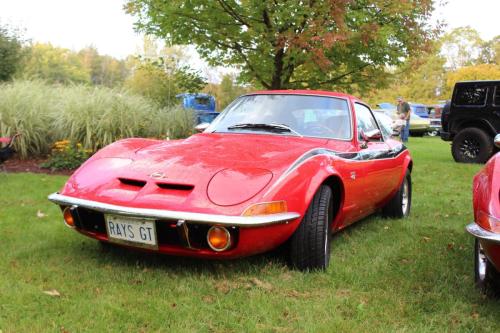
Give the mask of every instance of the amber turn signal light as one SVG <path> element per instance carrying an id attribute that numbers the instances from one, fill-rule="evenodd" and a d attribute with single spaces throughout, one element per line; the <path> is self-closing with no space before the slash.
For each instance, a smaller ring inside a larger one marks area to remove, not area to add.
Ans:
<path id="1" fill-rule="evenodd" d="M 500 233 L 500 220 L 482 211 L 479 211 L 477 215 L 477 219 L 476 223 L 482 227 L 483 229 L 496 233 Z"/>
<path id="2" fill-rule="evenodd" d="M 223 251 L 227 249 L 231 246 L 231 236 L 229 232 L 226 228 L 217 226 L 212 226 L 208 231 L 207 236 L 207 240 L 208 244 L 213 251 L 219 252 Z"/>
<path id="3" fill-rule="evenodd" d="M 260 203 L 252 205 L 245 209 L 242 216 L 249 216 L 266 215 L 282 213 L 287 213 L 287 205 L 285 201 L 274 201 L 272 202 Z"/>
<path id="4" fill-rule="evenodd" d="M 75 226 L 73 217 L 72 215 L 69 207 L 66 207 L 63 212 L 64 221 L 68 226 L 73 227 Z"/>

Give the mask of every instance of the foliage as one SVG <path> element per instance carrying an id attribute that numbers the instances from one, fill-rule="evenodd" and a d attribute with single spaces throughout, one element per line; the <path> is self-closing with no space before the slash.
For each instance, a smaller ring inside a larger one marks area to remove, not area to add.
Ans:
<path id="1" fill-rule="evenodd" d="M 451 69 L 455 70 L 461 67 L 477 64 L 479 58 L 481 54 L 481 49 L 484 43 L 479 34 L 476 30 L 468 26 L 453 29 L 452 31 L 444 35 L 441 40 L 441 54 L 446 57 L 446 66 Z"/>
<path id="2" fill-rule="evenodd" d="M 446 76 L 446 87 L 445 94 L 450 97 L 454 87 L 455 83 L 460 81 L 481 80 L 500 80 L 500 65 L 492 64 L 479 64 L 481 65 L 469 66 L 460 68 L 455 71 L 448 72 Z"/>
<path id="3" fill-rule="evenodd" d="M 6 190 L 0 192 L 0 243 L 2 247 L 0 283 L 0 328 L 5 332 L 87 331 L 100 332 L 374 332 L 500 332 L 500 301 L 483 296 L 475 287 L 473 273 L 473 238 L 464 231 L 464 226 L 472 220 L 471 194 L 472 178 L 482 166 L 455 163 L 452 159 L 449 144 L 437 138 L 410 138 L 409 148 L 414 159 L 412 212 L 408 220 L 389 220 L 373 215 L 333 236 L 331 265 L 326 272 L 301 272 L 289 269 L 281 256 L 275 253 L 227 261 L 216 261 L 156 255 L 117 247 L 107 248 L 63 226 L 60 208 L 46 200 L 48 193 L 58 191 L 68 177 L 30 174 L 0 174 L 0 183 Z M 60 296 L 49 296 L 43 292 L 57 289 Z M 190 321 L 185 318 L 204 318 Z"/>
<path id="4" fill-rule="evenodd" d="M 82 60 L 84 66 L 90 74 L 90 80 L 93 85 L 103 85 L 110 87 L 120 86 L 129 74 L 129 69 L 125 61 L 116 59 L 112 57 L 104 55 L 100 55 L 95 47 L 90 46 L 83 49 L 78 52 L 78 55 Z"/>
<path id="5" fill-rule="evenodd" d="M 175 100 L 175 95 L 179 93 L 173 81 L 173 78 L 168 76 L 161 68 L 152 64 L 146 63 L 136 68 L 130 77 L 125 82 L 125 87 L 133 93 L 142 95 L 152 100 L 158 105 L 167 105 L 172 104 Z"/>
<path id="6" fill-rule="evenodd" d="M 14 74 L 17 70 L 23 54 L 22 49 L 22 43 L 21 38 L 18 32 L 6 26 L 0 25 L 0 81 L 6 81 L 10 79 Z"/>
<path id="7" fill-rule="evenodd" d="M 121 89 L 113 89 L 80 85 L 64 86 L 56 86 L 37 81 L 15 81 L 10 84 L 0 85 L 0 136 L 9 136 L 19 132 L 23 134 L 16 143 L 16 148 L 23 158 L 48 154 L 54 142 L 65 139 L 82 144 L 84 149 L 96 150 L 121 138 L 134 137 L 180 138 L 190 135 L 194 125 L 194 116 L 179 107 L 160 108 L 144 98 Z"/>
<path id="8" fill-rule="evenodd" d="M 83 162 L 89 158 L 92 151 L 84 148 L 81 143 L 73 144 L 68 140 L 64 140 L 55 142 L 50 156 L 48 161 L 47 161 L 40 166 L 43 168 L 47 168 L 55 170 L 70 170 L 75 169 L 80 166 Z"/>
<path id="9" fill-rule="evenodd" d="M 391 83 L 388 88 L 373 90 L 367 96 L 367 100 L 374 103 L 385 101 L 394 101 L 397 96 L 403 96 L 408 100 L 431 104 L 441 100 L 450 99 L 453 87 L 457 81 L 470 80 L 496 80 L 500 79 L 498 71 L 500 56 L 500 35 L 488 41 L 482 40 L 477 31 L 469 27 L 461 27 L 453 30 L 432 44 L 428 51 L 418 57 L 410 58 L 404 65 L 392 70 Z"/>
<path id="10" fill-rule="evenodd" d="M 196 71 L 191 68 L 187 63 L 188 56 L 182 47 L 176 46 L 159 48 L 156 40 L 146 35 L 144 42 L 143 49 L 138 57 L 132 61 L 133 70 L 132 75 L 125 81 L 125 86 L 133 92 L 147 97 L 151 99 L 160 106 L 166 106 L 179 104 L 176 98 L 176 94 L 187 92 L 200 92 L 206 84 L 205 79 Z"/>
<path id="11" fill-rule="evenodd" d="M 227 74 L 222 77 L 221 83 L 217 84 L 212 83 L 208 84 L 203 91 L 216 97 L 217 110 L 221 111 L 235 99 L 240 96 L 253 90 L 253 88 L 249 86 L 241 86 L 236 83 L 235 75 Z"/>
<path id="12" fill-rule="evenodd" d="M 403 58 L 420 52 L 434 32 L 427 25 L 433 8 L 431 0 L 401 1 L 365 0 L 361 1 L 335 0 L 306 2 L 298 0 L 284 2 L 253 0 L 240 1 L 172 0 L 153 1 L 149 0 L 128 0 L 125 10 L 137 18 L 137 29 L 168 40 L 175 44 L 196 44 L 198 52 L 212 65 L 233 65 L 242 67 L 241 77 L 246 81 L 270 89 L 306 87 L 310 88 L 335 87 L 347 90 L 354 84 L 358 90 L 381 84 L 369 78 L 384 72 L 386 66 L 400 64 Z"/>
<path id="13" fill-rule="evenodd" d="M 29 54 L 22 65 L 22 69 L 19 74 L 20 77 L 32 79 L 42 79 L 48 82 L 64 84 L 69 83 L 90 83 L 90 77 L 89 73 L 85 67 L 81 58 L 75 53 L 67 49 L 55 47 L 50 44 L 36 43 L 29 48 Z"/>

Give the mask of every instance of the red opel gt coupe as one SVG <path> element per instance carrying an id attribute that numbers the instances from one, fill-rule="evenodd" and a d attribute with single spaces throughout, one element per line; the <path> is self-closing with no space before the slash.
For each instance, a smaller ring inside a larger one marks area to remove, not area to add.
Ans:
<path id="1" fill-rule="evenodd" d="M 467 225 L 466 230 L 475 237 L 475 280 L 477 285 L 484 290 L 490 290 L 496 293 L 500 293 L 500 153 L 498 153 L 490 159 L 482 170 L 474 177 L 473 186 L 473 198 L 474 216 L 475 222 Z M 494 140 L 497 147 L 500 148 L 500 134 L 497 134 Z"/>
<path id="2" fill-rule="evenodd" d="M 411 180 L 412 160 L 405 146 L 389 137 L 366 104 L 351 95 L 320 91 L 264 91 L 241 96 L 226 108 L 205 131 L 183 140 L 167 141 L 135 138 L 118 141 L 100 150 L 74 173 L 59 193 L 50 194 L 49 199 L 61 207 L 66 224 L 80 233 L 98 240 L 151 250 L 166 254 L 207 258 L 235 258 L 266 252 L 288 241 L 291 265 L 300 269 L 325 269 L 329 263 L 331 234 L 379 210 L 387 217 L 402 218 L 409 216 L 411 202 Z"/>

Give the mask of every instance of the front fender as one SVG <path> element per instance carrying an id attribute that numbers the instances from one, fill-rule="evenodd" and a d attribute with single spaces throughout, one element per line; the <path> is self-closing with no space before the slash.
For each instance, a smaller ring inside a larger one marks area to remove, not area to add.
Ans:
<path id="1" fill-rule="evenodd" d="M 333 164 L 335 158 L 331 156 L 322 155 L 318 155 L 308 159 L 296 166 L 293 166 L 279 177 L 277 181 L 269 188 L 263 196 L 265 198 L 273 198 L 273 200 L 287 200 L 288 210 L 296 212 L 304 216 L 313 198 L 320 186 L 335 177 L 340 181 L 340 207 L 343 202 L 344 194 L 344 187 L 340 176 Z M 302 219 L 297 219 L 291 223 L 293 227 L 293 232 L 299 225 Z"/>

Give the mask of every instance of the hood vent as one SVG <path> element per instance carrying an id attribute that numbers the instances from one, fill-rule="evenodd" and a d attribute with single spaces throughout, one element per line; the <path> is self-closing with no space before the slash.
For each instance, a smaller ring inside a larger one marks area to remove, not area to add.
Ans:
<path id="1" fill-rule="evenodd" d="M 186 191 L 190 191 L 193 190 L 194 186 L 193 185 L 185 184 L 165 183 L 156 183 L 158 187 L 163 189 L 170 190 Z"/>
<path id="2" fill-rule="evenodd" d="M 122 184 L 132 186 L 141 188 L 145 186 L 146 185 L 146 181 L 133 179 L 127 178 L 118 178 L 118 179 Z"/>

